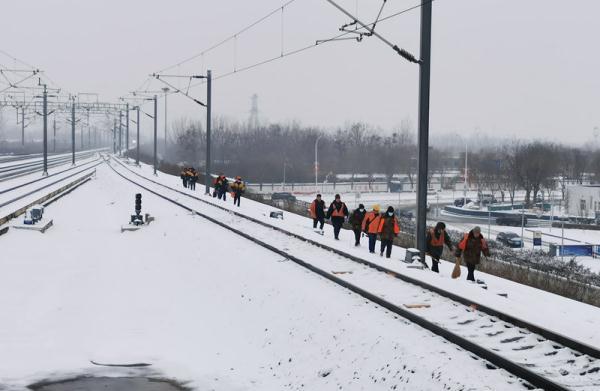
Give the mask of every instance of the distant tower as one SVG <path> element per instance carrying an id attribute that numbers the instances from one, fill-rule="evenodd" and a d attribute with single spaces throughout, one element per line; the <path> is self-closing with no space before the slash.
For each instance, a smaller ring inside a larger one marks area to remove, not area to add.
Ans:
<path id="1" fill-rule="evenodd" d="M 259 95 L 255 94 L 251 97 L 251 108 L 249 122 L 249 127 L 252 129 L 257 129 L 259 126 L 259 121 L 258 100 L 258 96 Z"/>

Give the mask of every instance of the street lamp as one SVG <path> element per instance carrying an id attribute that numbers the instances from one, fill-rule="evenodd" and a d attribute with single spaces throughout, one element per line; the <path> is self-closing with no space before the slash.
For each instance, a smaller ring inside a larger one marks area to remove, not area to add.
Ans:
<path id="1" fill-rule="evenodd" d="M 315 192 L 318 193 L 318 143 L 319 141 L 322 137 L 322 135 L 320 135 L 316 138 L 315 145 Z"/>

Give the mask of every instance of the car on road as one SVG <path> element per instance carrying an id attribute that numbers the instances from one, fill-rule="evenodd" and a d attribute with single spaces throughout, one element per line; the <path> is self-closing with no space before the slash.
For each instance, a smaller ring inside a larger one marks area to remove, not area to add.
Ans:
<path id="1" fill-rule="evenodd" d="M 294 202 L 296 201 L 296 197 L 292 194 L 288 192 L 276 192 L 271 195 L 271 199 L 275 201 L 276 200 L 281 200 L 290 202 Z"/>
<path id="2" fill-rule="evenodd" d="M 526 226 L 527 224 L 527 217 L 523 216 L 519 214 L 508 214 L 496 217 L 496 224 L 498 225 L 513 226 L 522 226 L 520 225 Z"/>
<path id="3" fill-rule="evenodd" d="M 518 248 L 522 247 L 522 240 L 520 236 L 513 232 L 501 232 L 496 236 L 496 241 L 497 241 L 501 243 L 508 247 L 513 248 Z"/>

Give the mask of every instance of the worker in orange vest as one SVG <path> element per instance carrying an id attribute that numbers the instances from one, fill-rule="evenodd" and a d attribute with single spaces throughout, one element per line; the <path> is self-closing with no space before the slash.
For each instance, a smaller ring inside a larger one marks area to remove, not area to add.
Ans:
<path id="1" fill-rule="evenodd" d="M 390 258 L 391 256 L 393 241 L 400 231 L 398 224 L 398 221 L 395 215 L 393 206 L 389 206 L 385 214 L 382 215 L 379 225 L 378 232 L 380 236 L 381 243 L 380 256 L 383 256 L 384 250 L 386 251 L 386 258 Z"/>
<path id="2" fill-rule="evenodd" d="M 334 236 L 335 240 L 339 240 L 339 234 L 343 224 L 346 218 L 349 214 L 348 210 L 345 204 L 341 200 L 340 194 L 335 194 L 335 200 L 331 203 L 327 213 L 327 218 L 330 219 L 334 229 Z"/>
<path id="3" fill-rule="evenodd" d="M 443 252 L 444 243 L 448 248 L 451 252 L 453 249 L 453 245 L 451 240 L 445 229 L 446 227 L 444 222 L 438 222 L 434 228 L 430 228 L 427 232 L 426 236 L 427 252 L 432 259 L 432 265 L 431 270 L 434 272 L 439 273 L 438 264 Z"/>
<path id="4" fill-rule="evenodd" d="M 380 210 L 380 204 L 376 204 L 372 206 L 372 211 L 368 212 L 365 216 L 362 223 L 362 231 L 367 234 L 368 238 L 368 245 L 370 253 L 375 253 L 375 249 L 380 220 L 381 219 Z"/>
<path id="5" fill-rule="evenodd" d="M 455 254 L 458 258 L 462 257 L 466 264 L 468 271 L 467 280 L 475 281 L 474 272 L 476 265 L 480 263 L 481 252 L 488 258 L 490 255 L 489 249 L 486 241 L 481 233 L 480 227 L 476 226 L 469 233 L 465 233 L 462 241 L 458 244 L 457 249 Z"/>

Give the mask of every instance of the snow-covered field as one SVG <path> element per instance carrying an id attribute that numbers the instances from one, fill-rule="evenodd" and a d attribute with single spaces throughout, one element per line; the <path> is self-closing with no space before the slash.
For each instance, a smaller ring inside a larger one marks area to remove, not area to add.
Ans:
<path id="1" fill-rule="evenodd" d="M 523 389 L 503 370 L 487 370 L 484 363 L 440 338 L 393 315 L 355 295 L 284 260 L 277 255 L 143 191 L 143 210 L 155 216 L 157 221 L 137 232 L 119 232 L 133 210 L 134 194 L 141 189 L 129 184 L 103 165 L 98 168 L 97 178 L 46 209 L 56 225 L 46 233 L 13 230 L 1 237 L 0 280 L 0 389 L 23 389 L 28 383 L 44 379 L 103 373 L 113 375 L 131 373 L 112 368 L 108 373 L 92 365 L 89 360 L 113 363 L 152 362 L 149 372 L 184 381 L 199 390 L 280 390 L 285 389 L 334 390 L 393 389 L 416 390 L 464 389 L 491 390 Z M 259 209 L 245 199 L 241 208 Z"/>

